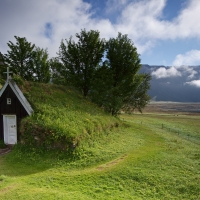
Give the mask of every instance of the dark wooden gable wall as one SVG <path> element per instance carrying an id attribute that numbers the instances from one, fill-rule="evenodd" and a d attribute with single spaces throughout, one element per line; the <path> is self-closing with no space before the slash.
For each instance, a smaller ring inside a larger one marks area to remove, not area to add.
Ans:
<path id="1" fill-rule="evenodd" d="M 17 117 L 17 137 L 19 140 L 19 129 L 20 121 L 25 117 L 28 115 L 27 111 L 25 110 L 21 103 L 18 99 L 14 92 L 12 90 L 10 86 L 8 85 L 0 98 L 0 133 L 0 139 L 2 139 L 4 138 L 3 133 L 3 115 L 16 115 Z M 7 103 L 7 98 L 9 98 L 11 99 L 11 103 L 9 106 Z"/>

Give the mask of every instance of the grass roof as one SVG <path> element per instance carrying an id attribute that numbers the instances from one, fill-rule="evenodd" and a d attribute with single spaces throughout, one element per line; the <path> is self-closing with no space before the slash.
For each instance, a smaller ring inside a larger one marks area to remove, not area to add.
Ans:
<path id="1" fill-rule="evenodd" d="M 32 145 L 43 146 L 53 148 L 69 149 L 74 148 L 83 140 L 92 136 L 100 134 L 115 127 L 120 123 L 118 119 L 107 114 L 102 110 L 85 98 L 77 91 L 73 88 L 64 86 L 60 86 L 52 84 L 35 83 L 31 82 L 26 82 L 20 86 L 21 89 L 24 94 L 33 108 L 34 112 L 31 116 L 26 118 L 22 121 L 20 129 L 21 137 L 21 143 Z"/>

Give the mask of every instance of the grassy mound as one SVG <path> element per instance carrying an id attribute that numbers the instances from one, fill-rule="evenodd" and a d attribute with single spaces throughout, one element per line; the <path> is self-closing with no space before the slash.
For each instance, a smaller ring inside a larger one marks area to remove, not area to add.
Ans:
<path id="1" fill-rule="evenodd" d="M 26 82 L 20 87 L 21 89 L 33 108 L 34 112 L 31 116 L 24 119 L 22 121 L 20 129 L 21 136 L 20 136 L 22 144 L 26 144 L 30 146 L 38 146 L 51 149 L 74 150 L 83 140 L 90 138 L 94 138 L 100 134 L 118 126 L 120 122 L 119 119 L 110 116 L 106 114 L 99 108 L 86 99 L 82 97 L 82 95 L 73 88 L 66 87 L 50 84 L 44 84 L 38 83 Z"/>

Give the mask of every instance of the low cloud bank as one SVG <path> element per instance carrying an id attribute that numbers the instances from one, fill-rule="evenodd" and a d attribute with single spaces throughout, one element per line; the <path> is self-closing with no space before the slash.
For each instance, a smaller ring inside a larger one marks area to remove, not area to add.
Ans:
<path id="1" fill-rule="evenodd" d="M 149 94 L 153 99 L 155 96 L 157 101 L 166 101 L 187 102 L 200 102 L 200 66 L 185 66 L 175 67 L 155 66 L 143 65 L 141 69 L 142 74 L 143 73 L 150 73 L 152 76 L 151 85 L 151 89 L 149 90 Z"/>

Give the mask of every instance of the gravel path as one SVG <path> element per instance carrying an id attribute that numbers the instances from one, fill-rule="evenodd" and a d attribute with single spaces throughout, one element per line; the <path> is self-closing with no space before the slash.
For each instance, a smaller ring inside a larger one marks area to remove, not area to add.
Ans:
<path id="1" fill-rule="evenodd" d="M 3 149 L 0 149 L 0 156 L 2 156 L 12 151 L 12 147 L 7 147 Z"/>

